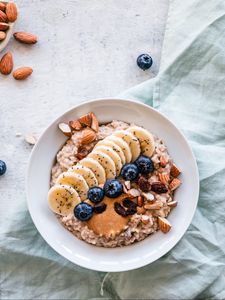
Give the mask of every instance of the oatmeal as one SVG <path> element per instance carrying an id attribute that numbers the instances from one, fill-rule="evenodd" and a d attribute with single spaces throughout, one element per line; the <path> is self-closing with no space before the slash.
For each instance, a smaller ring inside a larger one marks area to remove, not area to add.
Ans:
<path id="1" fill-rule="evenodd" d="M 49 205 L 63 226 L 78 238 L 96 246 L 107 247 L 115 247 L 128 245 L 142 240 L 159 229 L 165 233 L 171 229 L 171 225 L 167 219 L 170 212 L 178 204 L 174 199 L 174 192 L 182 182 L 177 178 L 180 174 L 180 170 L 173 162 L 167 150 L 165 143 L 158 137 L 141 127 L 121 121 L 115 120 L 107 124 L 99 125 L 94 114 L 90 113 L 77 120 L 73 120 L 69 123 L 71 127 L 71 135 L 56 157 L 56 161 L 52 169 L 51 186 L 48 197 Z"/>

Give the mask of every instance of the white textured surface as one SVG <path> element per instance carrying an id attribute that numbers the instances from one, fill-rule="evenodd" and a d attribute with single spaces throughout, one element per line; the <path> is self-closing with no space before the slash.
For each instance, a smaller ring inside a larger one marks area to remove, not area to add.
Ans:
<path id="1" fill-rule="evenodd" d="M 16 137 L 17 132 L 24 134 L 31 132 L 40 133 L 52 121 L 63 112 L 79 102 L 88 99 L 101 97 L 114 96 L 128 88 L 152 77 L 157 73 L 159 65 L 161 49 L 168 6 L 168 0 L 69 0 L 65 1 L 53 0 L 21 0 L 17 2 L 20 12 L 20 16 L 14 31 L 27 31 L 37 34 L 39 38 L 39 43 L 31 46 L 20 44 L 12 39 L 1 56 L 8 50 L 12 51 L 14 59 L 15 68 L 21 66 L 31 66 L 35 70 L 28 80 L 20 82 L 15 81 L 12 76 L 6 76 L 0 75 L 0 126 L 1 130 L 0 139 L 0 158 L 6 161 L 8 169 L 6 175 L 0 178 L 0 186 L 1 202 L 6 202 L 8 208 L 7 215 L 10 219 L 10 202 L 16 202 L 24 208 L 25 204 L 24 177 L 31 147 L 25 143 L 23 137 Z M 136 65 L 136 57 L 145 51 L 152 55 L 154 62 L 152 69 L 143 73 Z"/>

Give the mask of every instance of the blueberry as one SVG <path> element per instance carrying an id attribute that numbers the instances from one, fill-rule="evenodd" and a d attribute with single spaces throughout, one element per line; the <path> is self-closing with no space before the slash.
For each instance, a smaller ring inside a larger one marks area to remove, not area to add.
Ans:
<path id="1" fill-rule="evenodd" d="M 122 178 L 127 181 L 131 181 L 135 180 L 138 176 L 139 172 L 138 168 L 135 164 L 131 163 L 130 163 L 128 164 L 127 164 L 122 167 L 121 174 Z"/>
<path id="2" fill-rule="evenodd" d="M 98 187 L 93 187 L 89 189 L 88 194 L 88 199 L 94 203 L 98 203 L 102 201 L 104 197 L 104 192 L 102 188 Z"/>
<path id="3" fill-rule="evenodd" d="M 90 219 L 92 217 L 93 213 L 93 207 L 87 203 L 86 202 L 82 202 L 78 204 L 74 209 L 74 213 L 75 217 L 81 221 L 86 221 Z"/>
<path id="4" fill-rule="evenodd" d="M 118 180 L 114 179 L 110 179 L 108 180 L 107 180 L 104 186 L 105 195 L 109 197 L 110 198 L 115 198 L 121 195 L 123 191 L 123 187 L 121 183 Z"/>
<path id="5" fill-rule="evenodd" d="M 0 160 L 0 176 L 4 174 L 5 174 L 7 167 L 6 168 L 6 163 L 4 161 Z"/>
<path id="6" fill-rule="evenodd" d="M 147 156 L 142 155 L 140 156 L 139 156 L 137 160 L 136 159 L 135 163 L 137 166 L 141 174 L 147 174 L 151 172 L 153 172 L 154 168 L 153 162 L 152 162 L 151 158 L 147 157 Z"/>
<path id="7" fill-rule="evenodd" d="M 150 68 L 152 66 L 153 62 L 152 57 L 150 55 L 146 54 L 142 54 L 138 56 L 137 60 L 137 64 L 141 69 L 145 71 L 146 70 Z"/>

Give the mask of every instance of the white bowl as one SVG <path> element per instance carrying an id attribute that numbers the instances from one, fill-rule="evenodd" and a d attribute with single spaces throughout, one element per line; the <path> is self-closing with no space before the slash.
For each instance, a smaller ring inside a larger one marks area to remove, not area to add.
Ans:
<path id="1" fill-rule="evenodd" d="M 185 138 L 179 130 L 165 117 L 155 110 L 146 105 L 134 101 L 117 99 L 101 99 L 82 103 L 64 114 L 57 119 L 47 128 L 39 139 L 32 152 L 30 159 L 27 176 L 27 195 L 28 207 L 35 226 L 46 241 L 54 250 L 72 262 L 83 267 L 94 270 L 111 272 L 126 271 L 144 266 L 158 259 L 172 249 L 181 238 L 190 224 L 197 205 L 199 190 L 199 183 L 198 172 L 196 162 L 192 152 Z M 182 171 L 181 179 L 183 183 L 179 189 L 175 192 L 175 198 L 179 204 L 171 213 L 167 219 L 172 223 L 172 229 L 169 233 L 165 234 L 159 231 L 142 241 L 129 246 L 118 248 L 104 248 L 93 246 L 75 237 L 60 224 L 47 205 L 47 195 L 49 187 L 50 173 L 57 152 L 66 141 L 66 137 L 62 134 L 58 128 L 58 123 L 65 122 L 78 117 L 90 111 L 95 113 L 100 122 L 106 122 L 116 119 L 135 123 L 146 128 L 151 132 L 155 133 L 165 141 L 171 156 Z"/>
<path id="2" fill-rule="evenodd" d="M 5 30 L 6 36 L 6 38 L 2 41 L 0 41 L 0 52 L 2 52 L 8 44 L 10 40 L 13 33 L 13 29 L 16 22 L 16 21 L 14 22 L 10 22 L 8 23 L 9 27 L 9 28 L 6 32 Z M 10 1 L 0 1 L 3 2 L 5 4 L 6 4 Z M 17 9 L 18 11 L 18 6 Z"/>
<path id="3" fill-rule="evenodd" d="M 4 50 L 8 44 L 10 40 L 13 33 L 13 30 L 15 23 L 9 23 L 9 28 L 6 32 L 6 38 L 2 41 L 0 41 L 0 52 Z"/>

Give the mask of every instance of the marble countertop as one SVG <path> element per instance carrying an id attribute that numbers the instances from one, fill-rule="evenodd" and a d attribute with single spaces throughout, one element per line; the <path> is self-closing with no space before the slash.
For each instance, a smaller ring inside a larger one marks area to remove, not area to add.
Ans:
<path id="1" fill-rule="evenodd" d="M 32 147 L 24 141 L 24 135 L 31 132 L 38 134 L 58 116 L 76 104 L 87 99 L 115 96 L 121 92 L 156 75 L 159 67 L 162 43 L 168 8 L 168 0 L 104 0 L 68 0 L 64 1 L 54 0 L 16 0 L 20 13 L 19 18 L 14 31 L 26 31 L 36 34 L 39 38 L 39 42 L 35 45 L 24 45 L 19 43 L 12 38 L 6 49 L 0 54 L 2 55 L 7 51 L 11 51 L 14 58 L 14 67 L 31 66 L 34 71 L 31 77 L 24 81 L 19 82 L 14 80 L 12 75 L 6 76 L 0 75 L 0 126 L 1 130 L 0 141 L 0 158 L 7 163 L 7 173 L 0 178 L 0 188 L 1 202 L 6 202 L 9 210 L 11 209 L 9 203 L 14 202 L 24 210 L 26 206 L 25 197 L 25 174 L 30 152 Z M 147 52 L 153 57 L 154 63 L 151 69 L 145 72 L 138 68 L 136 64 L 137 55 Z M 10 217 L 10 211 L 6 214 Z"/>

